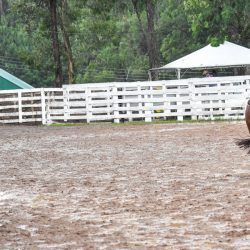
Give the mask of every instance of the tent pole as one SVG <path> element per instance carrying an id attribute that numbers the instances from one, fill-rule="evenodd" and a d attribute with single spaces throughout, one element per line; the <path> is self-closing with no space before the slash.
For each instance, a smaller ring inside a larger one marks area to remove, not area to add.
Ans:
<path id="1" fill-rule="evenodd" d="M 181 69 L 177 69 L 177 78 L 178 80 L 181 79 Z"/>
<path id="2" fill-rule="evenodd" d="M 150 81 L 152 81 L 152 77 L 151 70 L 148 70 L 149 80 Z"/>

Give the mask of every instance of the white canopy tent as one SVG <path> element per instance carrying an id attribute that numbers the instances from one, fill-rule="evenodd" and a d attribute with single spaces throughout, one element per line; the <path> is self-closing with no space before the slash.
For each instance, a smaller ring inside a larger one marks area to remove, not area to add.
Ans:
<path id="1" fill-rule="evenodd" d="M 214 68 L 237 67 L 241 67 L 250 65 L 250 49 L 235 44 L 230 42 L 225 41 L 224 43 L 217 47 L 212 47 L 210 44 L 190 54 L 172 62 L 164 66 L 159 68 L 152 69 L 149 71 L 160 70 L 164 70 L 171 69 L 177 71 L 178 79 L 180 79 L 182 69 L 201 69 Z"/>

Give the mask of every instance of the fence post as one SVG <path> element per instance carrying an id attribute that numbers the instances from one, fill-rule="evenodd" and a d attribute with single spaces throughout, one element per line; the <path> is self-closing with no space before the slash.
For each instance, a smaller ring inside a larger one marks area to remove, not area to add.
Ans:
<path id="1" fill-rule="evenodd" d="M 222 97 L 221 90 L 222 92 L 221 85 L 220 83 L 217 83 L 218 91 L 217 90 L 218 94 L 218 106 L 221 117 L 223 114 L 223 108 L 222 105 L 223 107 L 222 102 L 223 104 L 222 100 Z"/>
<path id="2" fill-rule="evenodd" d="M 91 94 L 91 90 L 88 86 L 85 91 L 86 97 L 85 101 L 86 103 L 86 117 L 87 123 L 90 123 L 91 122 L 92 112 L 92 107 L 91 98 L 92 100 Z"/>
<path id="3" fill-rule="evenodd" d="M 152 95 L 150 93 L 148 96 L 147 94 L 147 99 L 145 103 L 145 122 L 152 122 L 152 110 L 153 104 L 151 100 L 152 99 Z M 152 91 L 152 86 L 151 87 L 150 85 L 149 90 Z"/>
<path id="4" fill-rule="evenodd" d="M 177 106 L 177 113 L 179 112 L 183 113 L 181 114 L 183 115 L 179 115 L 177 114 L 177 121 L 183 121 L 184 106 L 181 100 L 181 96 L 180 94 L 176 94 L 176 98 L 177 98 L 176 102 Z M 180 90 L 180 84 L 178 87 L 178 90 Z"/>
<path id="5" fill-rule="evenodd" d="M 112 91 L 113 107 L 114 119 L 114 123 L 120 123 L 119 114 L 118 107 L 119 109 L 118 98 L 118 93 L 116 85 L 115 87 L 114 85 Z"/>
<path id="6" fill-rule="evenodd" d="M 46 110 L 47 120 L 47 124 L 51 124 L 52 123 L 50 114 L 50 110 L 51 98 L 51 93 L 53 92 L 48 91 L 47 93 L 47 97 Z"/>
<path id="7" fill-rule="evenodd" d="M 64 122 L 67 122 L 68 121 L 69 113 L 69 95 L 68 91 L 66 87 L 63 87 L 63 94 L 64 110 Z"/>
<path id="8" fill-rule="evenodd" d="M 20 91 L 18 91 L 18 111 L 19 123 L 22 123 L 22 92 Z"/>
<path id="9" fill-rule="evenodd" d="M 164 102 L 163 104 L 164 108 L 164 118 L 162 119 L 166 120 L 167 120 L 167 119 L 170 115 L 170 107 L 169 109 L 170 103 L 167 92 L 167 86 L 165 80 L 163 84 L 162 83 L 162 87 Z"/>
<path id="10" fill-rule="evenodd" d="M 225 105 L 226 103 L 224 110 L 224 119 L 229 119 L 229 114 L 231 109 L 230 106 L 230 100 L 228 96 L 229 96 L 229 93 L 227 92 L 225 92 L 224 97 Z M 232 83 L 230 83 L 230 86 L 232 86 Z"/>
<path id="11" fill-rule="evenodd" d="M 126 104 L 127 113 L 128 117 L 128 121 L 131 122 L 133 121 L 131 108 L 131 104 L 132 103 L 128 102 Z M 125 98 L 127 97 L 126 95 Z"/>
<path id="12" fill-rule="evenodd" d="M 193 83 L 194 82 L 189 82 L 188 85 L 190 90 L 189 93 L 190 102 L 191 112 L 191 120 L 197 120 L 197 106 L 196 108 L 197 102 L 195 100 L 195 87 Z"/>
<path id="13" fill-rule="evenodd" d="M 45 92 L 43 87 L 41 90 L 41 101 L 42 117 L 42 123 L 43 125 L 47 124 L 46 117 L 46 111 L 45 96 Z"/>
<path id="14" fill-rule="evenodd" d="M 138 102 L 139 100 L 138 104 L 139 114 L 140 115 L 142 116 L 143 112 L 142 99 L 142 90 L 141 85 L 138 85 L 137 88 L 138 94 L 139 92 L 138 97 Z"/>

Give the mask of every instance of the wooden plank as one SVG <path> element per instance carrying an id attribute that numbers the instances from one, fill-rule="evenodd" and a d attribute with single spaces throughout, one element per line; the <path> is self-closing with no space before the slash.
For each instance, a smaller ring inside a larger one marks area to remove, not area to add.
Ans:
<path id="1" fill-rule="evenodd" d="M 19 112 L 10 112 L 8 113 L 0 113 L 0 117 L 10 117 L 15 116 L 19 118 Z"/>
<path id="2" fill-rule="evenodd" d="M 7 120 L 0 120 L 1 125 L 2 124 L 6 124 L 19 123 L 19 119 L 9 119 Z"/>
<path id="3" fill-rule="evenodd" d="M 0 98 L 0 103 L 7 102 L 18 102 L 18 95 L 17 97 L 9 98 Z M 1 103 L 0 105 L 2 105 Z"/>
<path id="4" fill-rule="evenodd" d="M 0 106 L 0 110 L 13 109 L 18 109 L 19 105 L 18 104 L 16 105 L 13 104 L 13 105 Z"/>
<path id="5" fill-rule="evenodd" d="M 40 117 L 36 118 L 25 118 L 23 119 L 23 123 L 26 122 L 42 122 L 42 118 Z"/>
<path id="6" fill-rule="evenodd" d="M 23 113 L 23 117 L 26 116 L 31 116 L 40 115 L 42 117 L 43 112 L 41 111 L 34 111 L 24 112 L 23 110 L 22 115 Z"/>

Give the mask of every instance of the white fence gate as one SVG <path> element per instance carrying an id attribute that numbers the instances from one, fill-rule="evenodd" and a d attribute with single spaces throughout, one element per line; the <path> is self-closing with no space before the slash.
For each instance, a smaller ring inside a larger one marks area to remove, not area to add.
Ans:
<path id="1" fill-rule="evenodd" d="M 183 120 L 184 119 L 243 119 L 246 103 L 250 96 L 250 76 L 240 76 L 236 77 L 224 77 L 200 78 L 166 81 L 129 82 L 117 83 L 85 84 L 65 85 L 61 88 L 4 91 L 0 91 L 0 123 L 11 123 L 40 122 L 47 124 L 54 122 L 69 122 L 82 121 L 86 122 L 101 121 L 112 121 L 117 123 L 124 120 L 133 121 L 131 120 L 142 119 L 148 122 L 155 118 Z"/>
<path id="2" fill-rule="evenodd" d="M 63 90 L 59 88 L 57 89 L 46 89 L 40 88 L 42 89 L 17 90 L 8 90 L 0 91 L 0 123 L 16 123 L 39 122 L 45 124 L 48 122 L 49 107 L 58 99 L 63 102 Z"/>

